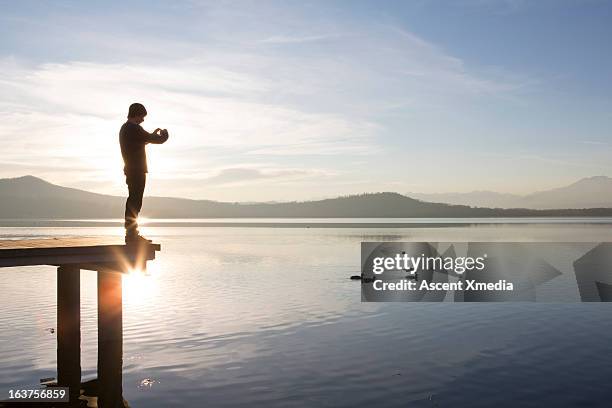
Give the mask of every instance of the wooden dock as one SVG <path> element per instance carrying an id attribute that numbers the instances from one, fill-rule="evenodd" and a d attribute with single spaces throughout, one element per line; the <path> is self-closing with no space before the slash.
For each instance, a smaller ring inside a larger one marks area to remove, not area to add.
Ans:
<path id="1" fill-rule="evenodd" d="M 98 287 L 98 352 L 97 407 L 126 407 L 122 394 L 122 274 L 134 269 L 145 270 L 147 261 L 155 259 L 156 252 L 161 250 L 161 245 L 152 243 L 124 244 L 122 239 L 110 237 L 72 238 L 13 240 L 0 241 L 0 267 L 47 265 L 57 266 L 57 385 L 69 387 L 70 403 L 60 406 L 79 406 L 79 397 L 81 393 L 80 338 L 80 273 L 81 269 L 96 271 Z"/>
<path id="2" fill-rule="evenodd" d="M 0 241 L 0 267 L 43 265 L 63 266 L 72 265 L 79 265 L 80 269 L 97 270 L 110 268 L 118 272 L 127 272 L 128 268 L 155 258 L 155 252 L 161 249 L 159 244 L 153 244 L 125 245 L 122 239 L 113 237 L 72 237 L 68 238 L 33 239 L 21 240 L 8 240 Z"/>

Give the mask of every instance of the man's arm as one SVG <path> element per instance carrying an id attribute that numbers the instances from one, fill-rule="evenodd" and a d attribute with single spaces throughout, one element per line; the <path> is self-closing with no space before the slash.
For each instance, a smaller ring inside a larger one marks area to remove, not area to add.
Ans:
<path id="1" fill-rule="evenodd" d="M 143 140 L 145 143 L 162 144 L 164 143 L 168 140 L 168 136 L 167 132 L 164 134 L 160 134 L 161 129 L 157 128 L 154 132 L 150 133 L 146 132 L 141 126 L 142 133 L 141 131 L 141 136 Z"/>

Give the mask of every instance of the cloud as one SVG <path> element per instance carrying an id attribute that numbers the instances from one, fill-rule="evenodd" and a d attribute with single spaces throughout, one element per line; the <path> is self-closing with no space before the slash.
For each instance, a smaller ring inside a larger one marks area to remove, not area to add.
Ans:
<path id="1" fill-rule="evenodd" d="M 260 145 L 299 142 L 303 143 L 338 140 L 350 145 L 350 137 L 364 136 L 376 126 L 365 121 L 344 117 L 340 114 L 312 112 L 281 103 L 275 104 L 268 99 L 276 91 L 267 79 L 230 71 L 191 61 L 164 66 L 151 66 L 75 62 L 63 64 L 45 64 L 31 69 L 11 70 L 10 74 L 0 77 L 0 91 L 12 97 L 0 104 L 3 115 L 21 115 L 20 119 L 13 120 L 3 129 L 5 133 L 16 132 L 16 126 L 31 128 L 41 126 L 28 121 L 28 115 L 45 116 L 46 121 L 62 123 L 61 116 L 76 115 L 82 120 L 96 118 L 115 121 L 125 117 L 126 106 L 133 101 L 146 101 L 151 117 L 160 118 L 174 128 L 184 130 L 181 135 L 194 141 L 202 140 L 201 135 L 206 134 L 206 145 Z"/>
<path id="2" fill-rule="evenodd" d="M 490 157 L 497 159 L 504 159 L 515 163 L 519 161 L 543 163 L 546 167 L 554 166 L 566 168 L 570 167 L 591 169 L 599 166 L 596 162 L 590 161 L 576 160 L 576 156 L 570 153 L 557 154 L 551 153 L 545 154 L 516 152 L 512 154 L 508 153 L 492 152 L 487 152 L 480 155 Z"/>
<path id="3" fill-rule="evenodd" d="M 287 44 L 306 43 L 315 42 L 333 39 L 343 36 L 340 34 L 319 34 L 317 35 L 306 35 L 302 36 L 288 35 L 277 35 L 266 38 L 260 41 L 261 43 L 270 44 Z"/>
<path id="4" fill-rule="evenodd" d="M 222 169 L 212 176 L 200 180 L 202 184 L 209 185 L 238 186 L 246 183 L 250 184 L 254 182 L 267 181 L 281 182 L 286 181 L 294 181 L 307 178 L 320 177 L 324 175 L 329 175 L 329 173 L 320 170 L 308 169 L 295 169 L 285 168 L 275 169 L 240 167 Z"/>
<path id="5" fill-rule="evenodd" d="M 405 77 L 406 85 L 411 86 L 423 95 L 436 95 L 445 96 L 450 101 L 455 101 L 457 97 L 490 96 L 504 96 L 523 89 L 534 82 L 531 78 L 521 78 L 517 75 L 505 72 L 498 68 L 489 68 L 478 71 L 468 68 L 463 60 L 446 52 L 438 46 L 419 37 L 413 33 L 397 26 L 392 25 L 387 28 L 401 40 L 401 45 L 393 46 L 399 48 L 398 64 L 398 72 Z"/>
<path id="6" fill-rule="evenodd" d="M 591 140 L 580 140 L 579 143 L 590 145 L 599 146 L 610 146 L 611 144 L 612 143 L 599 141 Z"/>
<path id="7" fill-rule="evenodd" d="M 484 9 L 497 14 L 510 14 L 522 11 L 536 4 L 533 3 L 547 3 L 549 4 L 562 3 L 558 0 L 534 2 L 526 0 L 497 0 L 493 1 L 489 0 L 457 0 L 455 4 L 464 7 Z"/>
<path id="8" fill-rule="evenodd" d="M 125 116 L 126 107 L 133 101 L 144 101 L 150 113 L 144 128 L 162 126 L 170 129 L 171 139 L 160 157 L 154 150 L 150 156 L 159 162 L 159 169 L 173 169 L 179 167 L 181 162 L 204 163 L 190 151 L 204 152 L 221 148 L 235 150 L 235 161 L 244 150 L 251 155 L 276 155 L 284 149 L 285 153 L 314 155 L 335 152 L 363 152 L 371 142 L 377 127 L 373 123 L 339 114 L 307 111 L 282 103 L 272 103 L 269 95 L 274 93 L 272 81 L 246 73 L 236 72 L 190 60 L 169 65 L 152 67 L 142 65 L 108 64 L 79 62 L 46 64 L 32 67 L 20 66 L 13 61 L 4 61 L 0 67 L 10 67 L 0 72 L 0 92 L 9 97 L 0 102 L 0 135 L 4 141 L 3 160 L 18 161 L 35 169 L 42 162 L 52 163 L 55 158 L 82 168 L 90 168 L 90 175 L 121 168 L 117 144 L 117 131 Z M 178 151 L 187 156 L 180 158 Z"/>

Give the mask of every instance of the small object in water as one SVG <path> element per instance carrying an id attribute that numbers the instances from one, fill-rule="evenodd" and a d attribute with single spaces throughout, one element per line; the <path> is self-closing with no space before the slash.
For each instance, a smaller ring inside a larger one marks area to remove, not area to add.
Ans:
<path id="1" fill-rule="evenodd" d="M 152 388 L 152 386 L 156 383 L 160 383 L 157 380 L 149 378 L 142 379 L 139 385 L 139 388 Z"/>
<path id="2" fill-rule="evenodd" d="M 362 275 L 353 275 L 349 278 L 352 280 L 361 280 L 363 284 L 364 283 L 370 283 L 376 280 L 377 280 L 377 278 L 376 276 L 370 277 L 365 277 Z"/>

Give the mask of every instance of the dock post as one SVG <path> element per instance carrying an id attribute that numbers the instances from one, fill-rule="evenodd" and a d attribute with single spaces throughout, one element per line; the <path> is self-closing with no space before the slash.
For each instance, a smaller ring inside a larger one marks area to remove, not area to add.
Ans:
<path id="1" fill-rule="evenodd" d="M 70 402 L 74 404 L 78 399 L 80 392 L 81 369 L 80 362 L 80 270 L 78 266 L 72 265 L 58 266 L 57 273 L 57 357 L 58 385 L 69 387 Z"/>
<path id="2" fill-rule="evenodd" d="M 122 278 L 121 273 L 109 271 L 98 271 L 98 378 L 99 382 L 98 399 L 98 406 L 102 408 L 113 407 L 124 407 L 122 392 L 122 343 L 123 339 L 122 326 Z"/>

